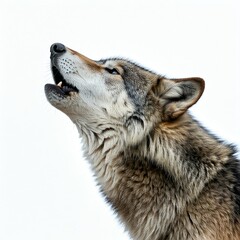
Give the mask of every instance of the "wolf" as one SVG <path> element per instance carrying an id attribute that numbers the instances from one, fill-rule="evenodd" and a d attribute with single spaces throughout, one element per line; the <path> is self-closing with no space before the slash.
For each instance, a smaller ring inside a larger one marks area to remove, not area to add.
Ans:
<path id="1" fill-rule="evenodd" d="M 67 115 L 76 126 L 84 145 L 84 154 L 90 163 L 96 179 L 106 200 L 116 213 L 128 232 L 131 239 L 140 240 L 240 240 L 240 166 L 236 156 L 236 150 L 234 146 L 226 143 L 213 135 L 191 116 L 188 109 L 198 101 L 204 90 L 205 84 L 203 79 L 195 77 L 179 79 L 171 79 L 156 73 L 128 60 L 120 58 L 112 58 L 95 61 L 59 43 L 55 43 L 50 47 L 51 69 L 55 84 L 45 84 L 45 92 L 48 102 Z"/>

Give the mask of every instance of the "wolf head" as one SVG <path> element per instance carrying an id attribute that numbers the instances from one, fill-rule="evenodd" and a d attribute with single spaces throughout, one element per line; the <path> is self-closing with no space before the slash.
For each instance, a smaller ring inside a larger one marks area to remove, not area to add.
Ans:
<path id="1" fill-rule="evenodd" d="M 204 81 L 199 78 L 175 79 L 167 79 L 160 75 L 154 73 L 127 60 L 115 58 L 94 61 L 59 43 L 56 43 L 51 46 L 51 68 L 55 84 L 46 84 L 45 89 L 46 96 L 48 100 L 52 105 L 66 114 L 71 118 L 74 123 L 88 131 L 92 131 L 98 134 L 105 129 L 112 129 L 116 131 L 120 134 L 124 131 L 125 141 L 129 144 L 137 144 L 158 124 L 164 122 L 171 122 L 176 120 L 182 116 L 190 107 L 198 101 L 204 90 Z"/>

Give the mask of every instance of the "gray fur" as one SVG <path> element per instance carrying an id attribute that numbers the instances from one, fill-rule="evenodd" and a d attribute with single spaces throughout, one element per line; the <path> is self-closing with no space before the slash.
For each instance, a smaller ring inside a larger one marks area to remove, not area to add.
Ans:
<path id="1" fill-rule="evenodd" d="M 236 158 L 234 148 L 215 137 L 199 124 L 188 112 L 188 108 L 197 102 L 204 90 L 204 82 L 201 78 L 178 79 L 168 79 L 123 59 L 109 59 L 98 61 L 94 61 L 70 49 L 66 49 L 66 53 L 57 55 L 52 60 L 65 80 L 79 90 L 66 94 L 62 94 L 58 87 L 48 84 L 45 88 L 47 98 L 51 104 L 67 114 L 76 125 L 84 144 L 84 152 L 91 165 L 97 181 L 101 187 L 103 195 L 124 224 L 132 239 L 143 240 L 240 240 L 240 171 L 239 162 Z M 63 69 L 57 62 L 64 62 L 65 58 L 71 63 L 70 69 Z M 110 74 L 103 70 L 107 67 L 116 68 L 118 73 Z M 59 79 L 54 79 L 57 84 Z"/>

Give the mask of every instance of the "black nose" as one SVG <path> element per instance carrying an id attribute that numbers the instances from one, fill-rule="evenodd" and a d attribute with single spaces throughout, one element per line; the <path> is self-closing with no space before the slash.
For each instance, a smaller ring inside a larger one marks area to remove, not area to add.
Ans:
<path id="1" fill-rule="evenodd" d="M 66 50 L 66 48 L 63 44 L 59 43 L 55 43 L 53 44 L 52 44 L 50 48 L 50 52 L 55 55 L 56 54 L 64 53 Z"/>

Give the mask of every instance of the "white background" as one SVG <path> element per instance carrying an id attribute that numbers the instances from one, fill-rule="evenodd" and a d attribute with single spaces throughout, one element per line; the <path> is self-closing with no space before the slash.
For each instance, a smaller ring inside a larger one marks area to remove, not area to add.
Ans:
<path id="1" fill-rule="evenodd" d="M 55 42 L 60 42 L 80 52 L 93 59 L 98 59 L 110 56 L 120 56 L 132 59 L 145 66 L 169 77 L 187 77 L 196 76 L 204 78 L 206 82 L 206 90 L 199 102 L 192 109 L 192 113 L 207 127 L 223 139 L 240 146 L 240 113 L 239 109 L 240 97 L 240 1 L 224 0 L 174 1 L 140 0 L 136 1 L 126 0 L 115 1 L 79 0 L 43 0 L 36 2 L 29 0 L 1 0 L 0 5 L 0 146 L 0 240 L 50 240 L 54 239 L 63 240 L 91 239 L 108 240 L 124 240 L 129 238 L 99 193 L 86 160 L 82 156 L 80 142 L 77 131 L 69 119 L 49 104 L 44 95 L 44 83 L 53 82 L 49 66 L 49 46 Z"/>

